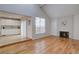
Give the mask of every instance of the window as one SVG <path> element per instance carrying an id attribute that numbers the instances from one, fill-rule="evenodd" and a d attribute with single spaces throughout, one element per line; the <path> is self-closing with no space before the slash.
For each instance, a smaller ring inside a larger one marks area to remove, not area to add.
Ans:
<path id="1" fill-rule="evenodd" d="M 36 33 L 37 34 L 41 33 L 45 33 L 45 19 L 43 18 L 36 17 L 35 21 Z"/>

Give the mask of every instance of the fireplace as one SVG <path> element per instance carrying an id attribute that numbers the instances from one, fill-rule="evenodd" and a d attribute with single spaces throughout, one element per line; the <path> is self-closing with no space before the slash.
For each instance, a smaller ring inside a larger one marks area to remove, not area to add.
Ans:
<path id="1" fill-rule="evenodd" d="M 60 31 L 60 37 L 69 38 L 69 32 L 64 31 Z"/>

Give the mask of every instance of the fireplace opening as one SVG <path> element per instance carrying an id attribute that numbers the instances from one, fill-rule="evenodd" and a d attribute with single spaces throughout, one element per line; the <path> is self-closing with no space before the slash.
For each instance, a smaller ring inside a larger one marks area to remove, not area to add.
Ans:
<path id="1" fill-rule="evenodd" d="M 69 38 L 69 32 L 64 31 L 60 31 L 60 37 Z"/>

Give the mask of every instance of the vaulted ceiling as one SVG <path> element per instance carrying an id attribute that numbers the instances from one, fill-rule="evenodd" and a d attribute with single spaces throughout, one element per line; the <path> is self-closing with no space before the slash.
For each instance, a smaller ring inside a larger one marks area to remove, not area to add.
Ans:
<path id="1" fill-rule="evenodd" d="M 57 18 L 57 17 L 62 17 L 62 16 L 70 16 L 70 15 L 76 15 L 76 14 L 79 14 L 79 4 L 39 4 L 40 8 L 43 9 L 43 10 L 50 18 Z M 37 13 L 38 11 L 37 10 L 40 10 L 36 8 L 35 10 L 35 7 L 33 5 L 0 5 L 0 10 L 12 11 L 12 12 L 21 13 L 27 15 L 27 14 L 30 15 L 32 14 L 36 16 L 38 14 L 39 15 L 40 12 L 39 13 Z M 30 12 L 29 10 L 34 10 Z M 27 9 L 28 11 L 26 11 Z M 36 9 L 37 9 L 37 10 Z"/>
<path id="2" fill-rule="evenodd" d="M 48 4 L 43 6 L 42 4 L 42 6 L 40 5 L 43 10 L 47 13 L 49 17 L 54 18 L 59 17 L 72 15 L 79 14 L 79 4 Z"/>

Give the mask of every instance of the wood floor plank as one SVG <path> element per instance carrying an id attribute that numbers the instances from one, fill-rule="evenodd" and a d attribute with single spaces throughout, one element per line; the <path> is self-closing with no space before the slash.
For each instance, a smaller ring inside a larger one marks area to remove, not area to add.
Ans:
<path id="1" fill-rule="evenodd" d="M 57 37 L 51 36 L 49 37 L 43 38 L 35 40 L 26 41 L 26 42 L 19 43 L 4 47 L 0 48 L 0 53 L 3 54 L 78 54 L 79 52 L 79 40 L 75 40 L 64 38 Z"/>

